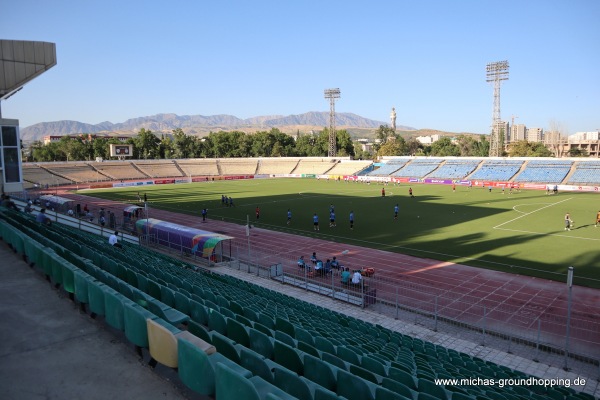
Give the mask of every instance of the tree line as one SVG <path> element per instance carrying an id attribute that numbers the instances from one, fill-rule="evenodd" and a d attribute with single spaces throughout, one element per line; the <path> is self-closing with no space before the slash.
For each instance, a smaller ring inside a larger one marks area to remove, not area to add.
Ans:
<path id="1" fill-rule="evenodd" d="M 314 134 L 303 134 L 295 138 L 274 128 L 268 131 L 259 131 L 252 133 L 237 131 L 210 132 L 207 136 L 201 137 L 187 134 L 181 129 L 174 129 L 171 134 L 158 136 L 150 130 L 142 128 L 137 135 L 128 139 L 125 143 L 133 145 L 133 159 L 229 158 L 244 157 L 306 157 L 311 156 L 324 157 L 328 155 L 329 143 L 329 131 L 326 127 L 321 131 Z M 429 145 L 424 145 L 414 138 L 406 139 L 389 127 L 381 125 L 375 133 L 375 142 L 370 149 L 364 150 L 361 144 L 353 141 L 346 130 L 336 130 L 336 154 L 341 157 L 350 157 L 356 159 L 375 159 L 381 156 L 440 156 L 487 157 L 489 153 L 489 141 L 485 135 L 481 135 L 478 140 L 472 136 L 459 135 L 453 139 L 445 136 Z M 110 159 L 109 144 L 123 144 L 116 138 L 91 138 L 86 133 L 77 137 L 63 136 L 60 140 L 44 144 L 39 141 L 34 142 L 24 154 L 23 160 L 36 162 L 57 161 L 89 161 L 97 158 Z M 511 144 L 508 156 L 521 157 L 549 156 L 553 154 L 541 143 L 522 141 Z"/>

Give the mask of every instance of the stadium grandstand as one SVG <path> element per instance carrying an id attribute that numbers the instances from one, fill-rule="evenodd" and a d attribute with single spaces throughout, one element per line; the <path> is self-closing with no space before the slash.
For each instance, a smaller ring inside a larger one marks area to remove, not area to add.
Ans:
<path id="1" fill-rule="evenodd" d="M 59 176 L 76 183 L 113 180 L 112 177 L 106 176 L 86 163 L 82 162 L 77 162 L 73 163 L 46 163 L 44 166 L 47 170 L 56 176 Z"/>
<path id="2" fill-rule="evenodd" d="M 68 185 L 74 183 L 68 179 L 55 174 L 42 166 L 45 164 L 37 164 L 27 163 L 22 165 L 25 186 L 30 188 L 36 186 L 41 187 L 61 185 Z"/>
<path id="3" fill-rule="evenodd" d="M 410 161 L 410 159 L 391 159 L 383 165 L 377 169 L 371 171 L 366 175 L 375 176 L 389 176 L 403 167 L 406 163 Z"/>
<path id="4" fill-rule="evenodd" d="M 438 379 L 498 379 L 531 381 L 532 376 L 515 369 L 375 324 L 226 274 L 212 272 L 189 262 L 125 241 L 119 249 L 111 246 L 104 237 L 81 231 L 58 223 L 47 226 L 38 224 L 32 216 L 4 209 L 0 213 L 0 236 L 12 249 L 52 283 L 46 290 L 58 288 L 88 313 L 124 337 L 149 364 L 174 369 L 181 383 L 198 395 L 214 397 L 218 400 L 256 399 L 272 399 L 425 400 L 528 399 L 593 400 L 592 396 L 562 385 L 496 385 L 439 383 Z"/>
<path id="5" fill-rule="evenodd" d="M 134 166 L 134 164 L 130 161 L 104 161 L 100 163 L 90 163 L 95 169 L 104 175 L 116 180 L 145 179 L 150 177 Z"/>
<path id="6" fill-rule="evenodd" d="M 562 182 L 570 171 L 573 164 L 573 162 L 569 160 L 531 160 L 526 163 L 523 171 L 514 178 L 514 182 L 530 182 L 554 184 L 558 184 Z"/>
<path id="7" fill-rule="evenodd" d="M 312 158 L 307 158 L 305 159 L 301 159 L 297 166 L 292 172 L 294 174 L 304 174 L 319 175 L 327 173 L 331 169 L 335 166 L 336 160 L 334 159 L 320 158 L 316 159 Z"/>
<path id="8" fill-rule="evenodd" d="M 296 168 L 300 161 L 300 158 L 261 158 L 258 165 L 257 174 L 267 175 L 268 174 L 276 175 L 283 174 L 291 174 L 294 169 Z"/>
<path id="9" fill-rule="evenodd" d="M 180 159 L 175 161 L 184 172 L 188 176 L 219 176 L 219 171 L 216 159 Z"/>
<path id="10" fill-rule="evenodd" d="M 139 169 L 143 173 L 148 176 L 154 178 L 160 178 L 181 177 L 185 175 L 183 171 L 179 167 L 173 160 L 136 160 L 132 162 L 133 166 Z"/>
<path id="11" fill-rule="evenodd" d="M 258 159 L 248 158 L 243 158 L 241 159 L 219 159 L 218 164 L 220 171 L 222 175 L 255 175 L 258 167 Z"/>
<path id="12" fill-rule="evenodd" d="M 418 178 L 422 178 L 426 176 L 432 172 L 440 166 L 444 159 L 419 159 L 417 158 L 408 163 L 402 168 L 396 172 L 391 175 L 397 177 Z"/>
<path id="13" fill-rule="evenodd" d="M 519 160 L 486 160 L 475 172 L 468 177 L 468 179 L 473 180 L 502 181 L 508 181 L 517 174 L 525 161 Z"/>
<path id="14" fill-rule="evenodd" d="M 340 160 L 333 168 L 327 171 L 328 174 L 335 175 L 358 175 L 363 170 L 372 164 L 372 161 L 352 161 Z"/>
<path id="15" fill-rule="evenodd" d="M 440 167 L 426 177 L 430 178 L 462 179 L 465 178 L 478 167 L 482 160 L 478 159 L 449 159 L 444 162 Z"/>
<path id="16" fill-rule="evenodd" d="M 522 159 L 494 159 L 486 160 L 454 157 L 445 159 L 415 158 L 395 158 L 385 159 L 383 165 L 373 170 L 374 163 L 370 161 L 318 158 L 198 159 L 163 160 L 139 160 L 88 162 L 24 163 L 22 169 L 25 188 L 53 186 L 110 181 L 135 180 L 202 176 L 211 177 L 242 175 L 246 176 L 259 175 L 316 175 L 329 174 L 334 176 L 347 175 L 367 176 L 396 178 L 400 177 L 421 179 L 426 178 L 463 180 L 553 184 L 596 185 L 600 183 L 600 162 L 588 160 Z"/>
<path id="17" fill-rule="evenodd" d="M 584 184 L 582 185 L 598 184 L 600 181 L 600 161 L 581 161 L 575 164 L 575 169 L 571 175 L 567 179 L 567 183 L 570 184 L 579 185 Z"/>

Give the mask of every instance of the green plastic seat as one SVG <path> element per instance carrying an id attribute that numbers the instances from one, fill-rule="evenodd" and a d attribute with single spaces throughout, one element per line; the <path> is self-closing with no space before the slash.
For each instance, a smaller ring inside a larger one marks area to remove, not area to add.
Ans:
<path id="1" fill-rule="evenodd" d="M 251 372 L 255 376 L 259 376 L 268 382 L 273 383 L 273 370 L 278 364 L 265 358 L 261 355 L 250 349 L 246 348 L 240 348 L 240 365 Z"/>
<path id="2" fill-rule="evenodd" d="M 146 319 L 156 319 L 156 316 L 142 307 L 135 303 L 126 302 L 123 304 L 124 318 L 124 327 L 125 335 L 129 341 L 139 348 L 148 348 L 149 344 L 148 341 L 147 324 Z"/>
<path id="3" fill-rule="evenodd" d="M 224 335 L 227 335 L 227 317 L 223 316 L 220 312 L 214 309 L 208 309 L 208 326 L 210 330 L 216 331 Z"/>
<path id="4" fill-rule="evenodd" d="M 105 293 L 108 288 L 106 285 L 92 277 L 88 278 L 88 288 L 89 308 L 91 313 L 96 315 L 105 316 Z"/>
<path id="5" fill-rule="evenodd" d="M 211 343 L 216 347 L 217 351 L 229 359 L 237 364 L 241 364 L 239 351 L 242 346 L 238 345 L 232 340 L 225 336 L 215 331 L 210 331 L 211 339 Z"/>
<path id="6" fill-rule="evenodd" d="M 374 400 L 376 385 L 368 382 L 363 379 L 343 370 L 339 369 L 337 372 L 337 394 L 349 400 Z"/>
<path id="7" fill-rule="evenodd" d="M 407 386 L 399 382 L 389 378 L 383 378 L 382 381 L 381 386 L 392 391 L 409 399 L 415 399 L 419 393 L 416 391 L 411 389 Z"/>
<path id="8" fill-rule="evenodd" d="M 135 304 L 130 300 L 129 300 L 118 292 L 111 288 L 108 288 L 105 292 L 105 319 L 106 323 L 116 329 L 123 331 L 125 327 L 124 322 L 124 304 L 126 301 L 132 304 Z"/>
<path id="9" fill-rule="evenodd" d="M 295 339 L 291 336 L 284 332 L 277 330 L 275 332 L 274 338 L 290 346 L 295 348 L 297 347 L 297 343 Z"/>
<path id="10" fill-rule="evenodd" d="M 303 375 L 304 371 L 303 361 L 298 353 L 295 349 L 288 345 L 275 339 L 274 344 L 274 361 L 279 364 L 300 375 Z"/>
<path id="11" fill-rule="evenodd" d="M 315 384 L 309 381 L 301 379 L 297 374 L 285 368 L 274 368 L 274 385 L 281 389 L 290 395 L 300 400 L 313 400 Z"/>
<path id="12" fill-rule="evenodd" d="M 270 337 L 264 333 L 253 328 L 248 328 L 250 343 L 250 348 L 264 357 L 268 359 L 273 359 L 274 349 L 274 339 Z"/>
<path id="13" fill-rule="evenodd" d="M 337 390 L 337 367 L 333 366 L 318 358 L 308 354 L 304 354 L 303 360 L 304 362 L 304 377 L 316 383 L 324 388 L 334 392 Z"/>
<path id="14" fill-rule="evenodd" d="M 340 347 L 337 347 L 337 356 L 343 360 L 348 362 L 351 364 L 359 366 L 361 365 L 361 356 L 357 354 L 354 350 L 347 347 L 342 346 L 338 346 Z"/>
<path id="15" fill-rule="evenodd" d="M 329 340 L 325 338 L 320 336 L 316 336 L 314 339 L 315 346 L 318 350 L 329 353 L 335 355 L 337 354 L 336 349 L 336 347 Z"/>
<path id="16" fill-rule="evenodd" d="M 216 383 L 216 378 L 215 369 L 217 364 L 225 365 L 242 377 L 247 379 L 252 375 L 251 372 L 234 363 L 219 353 L 215 353 L 208 355 L 190 342 L 182 338 L 178 338 L 178 373 L 179 377 L 184 384 L 195 392 L 201 394 L 212 397 L 215 393 Z"/>
<path id="17" fill-rule="evenodd" d="M 205 341 L 209 343 L 212 343 L 212 338 L 206 327 L 198 323 L 193 320 L 189 320 L 191 321 L 188 321 L 188 331 L 195 336 L 200 338 Z"/>
<path id="18" fill-rule="evenodd" d="M 178 325 L 186 322 L 189 320 L 189 316 L 186 315 L 175 309 L 170 307 L 163 303 L 155 299 L 150 299 L 149 297 L 147 304 L 149 311 L 161 318 L 174 325 Z"/>
<path id="19" fill-rule="evenodd" d="M 194 300 L 190 300 L 189 305 L 190 303 L 190 314 L 191 320 L 208 327 L 208 309 L 202 304 Z"/>
<path id="20" fill-rule="evenodd" d="M 250 340 L 248 332 L 246 327 L 242 324 L 236 320 L 229 317 L 226 322 L 227 324 L 227 329 L 228 337 L 237 343 L 245 347 L 250 347 Z"/>
<path id="21" fill-rule="evenodd" d="M 396 393 L 392 391 L 382 387 L 377 387 L 375 393 L 375 400 L 413 400 L 413 398 L 411 397 L 406 397 L 398 393 Z"/>

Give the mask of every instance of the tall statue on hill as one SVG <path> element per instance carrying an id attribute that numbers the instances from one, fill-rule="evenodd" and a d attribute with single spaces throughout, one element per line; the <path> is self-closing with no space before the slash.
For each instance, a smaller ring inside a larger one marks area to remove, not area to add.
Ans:
<path id="1" fill-rule="evenodd" d="M 391 128 L 395 133 L 396 129 L 396 112 L 394 107 L 393 107 L 390 116 L 391 124 Z"/>

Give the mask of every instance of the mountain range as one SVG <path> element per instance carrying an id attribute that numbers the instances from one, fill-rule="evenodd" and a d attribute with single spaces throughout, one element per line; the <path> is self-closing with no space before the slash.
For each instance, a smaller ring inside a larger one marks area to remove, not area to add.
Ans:
<path id="1" fill-rule="evenodd" d="M 329 112 L 308 112 L 303 114 L 286 116 L 278 115 L 259 116 L 245 119 L 241 119 L 232 115 L 214 115 L 210 116 L 196 115 L 186 115 L 180 116 L 172 113 L 158 114 L 150 116 L 133 118 L 121 123 L 102 122 L 97 124 L 91 124 L 75 121 L 65 120 L 39 123 L 20 129 L 21 137 L 23 141 L 41 140 L 46 135 L 60 136 L 81 133 L 111 133 L 125 136 L 137 134 L 141 128 L 157 133 L 172 133 L 173 129 L 181 128 L 186 134 L 203 136 L 212 131 L 229 130 L 238 130 L 246 132 L 252 132 L 277 128 L 286 133 L 304 132 L 312 130 L 319 130 L 329 126 Z M 336 128 L 344 129 L 351 128 L 374 129 L 389 123 L 365 118 L 352 113 L 336 113 Z M 404 126 L 397 126 L 397 130 L 415 130 L 415 128 Z"/>

